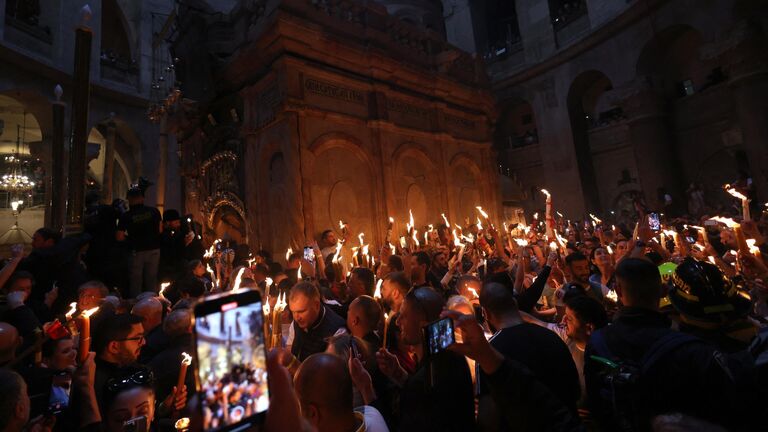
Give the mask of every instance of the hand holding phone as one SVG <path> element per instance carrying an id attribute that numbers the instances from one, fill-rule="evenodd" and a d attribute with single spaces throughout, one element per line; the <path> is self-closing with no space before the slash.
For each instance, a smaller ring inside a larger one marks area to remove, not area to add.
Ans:
<path id="1" fill-rule="evenodd" d="M 661 224 L 659 216 L 659 214 L 655 212 L 652 212 L 648 214 L 648 222 L 649 226 L 652 231 L 657 232 L 661 230 Z"/>
<path id="2" fill-rule="evenodd" d="M 315 264 L 315 257 L 314 248 L 311 246 L 305 246 L 304 249 L 304 259 L 313 265 Z"/>
<path id="3" fill-rule="evenodd" d="M 452 318 L 444 318 L 433 322 L 423 327 L 423 332 L 424 344 L 428 355 L 434 355 L 446 350 L 448 347 L 456 342 L 455 333 Z"/>

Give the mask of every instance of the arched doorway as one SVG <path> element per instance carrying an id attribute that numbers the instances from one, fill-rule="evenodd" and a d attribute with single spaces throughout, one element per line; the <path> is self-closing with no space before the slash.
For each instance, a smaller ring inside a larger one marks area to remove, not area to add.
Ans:
<path id="1" fill-rule="evenodd" d="M 601 98 L 605 92 L 612 89 L 611 81 L 602 72 L 591 70 L 580 74 L 572 83 L 567 96 L 567 103 L 578 168 L 585 207 L 590 212 L 597 212 L 601 209 L 596 175 L 594 170 L 588 130 L 597 125 L 601 111 L 604 107 L 604 102 Z"/>

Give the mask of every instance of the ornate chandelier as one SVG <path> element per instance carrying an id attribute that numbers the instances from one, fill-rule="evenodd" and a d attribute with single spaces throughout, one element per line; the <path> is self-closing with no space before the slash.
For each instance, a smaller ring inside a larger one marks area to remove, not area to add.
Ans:
<path id="1" fill-rule="evenodd" d="M 21 140 L 20 126 L 17 125 L 17 135 L 16 150 L 13 155 L 5 156 L 5 161 L 8 167 L 7 173 L 0 177 L 0 189 L 12 193 L 19 193 L 31 191 L 35 184 L 28 176 L 23 173 L 22 165 L 22 161 L 19 155 Z"/>
<path id="2" fill-rule="evenodd" d="M 21 168 L 21 160 L 15 155 L 5 157 L 6 163 L 10 165 L 9 171 L 0 178 L 0 190 L 4 190 L 10 192 L 29 192 L 35 185 L 35 183 L 29 179 L 29 177 L 23 174 Z"/>

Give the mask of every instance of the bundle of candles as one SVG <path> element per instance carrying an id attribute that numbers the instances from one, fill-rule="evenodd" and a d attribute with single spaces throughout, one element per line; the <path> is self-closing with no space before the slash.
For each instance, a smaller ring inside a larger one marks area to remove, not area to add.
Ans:
<path id="1" fill-rule="evenodd" d="M 263 306 L 264 322 L 265 348 L 269 349 L 277 347 L 282 347 L 283 343 L 282 336 L 282 324 L 281 320 L 283 312 L 287 306 L 287 292 L 278 293 L 274 306 L 270 306 L 270 297 L 268 293 Z"/>
<path id="2" fill-rule="evenodd" d="M 91 337 L 90 336 L 90 317 L 98 311 L 99 307 L 95 307 L 84 311 L 80 311 L 75 320 L 72 319 L 78 311 L 77 304 L 75 301 L 70 304 L 70 309 L 65 315 L 68 329 L 72 335 L 78 335 L 79 342 L 78 349 L 78 361 L 81 365 L 85 361 L 90 350 Z"/>

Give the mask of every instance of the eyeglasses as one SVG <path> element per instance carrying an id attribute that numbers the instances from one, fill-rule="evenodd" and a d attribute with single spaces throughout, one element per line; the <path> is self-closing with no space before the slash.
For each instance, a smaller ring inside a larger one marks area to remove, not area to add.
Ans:
<path id="1" fill-rule="evenodd" d="M 108 391 L 115 393 L 134 386 L 142 386 L 151 385 L 154 381 L 154 376 L 151 370 L 147 369 L 142 369 L 126 377 L 115 379 L 110 379 L 107 383 L 107 387 Z"/>

